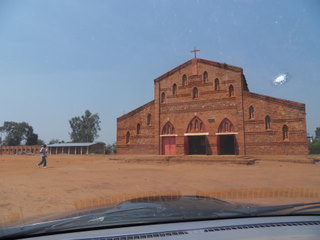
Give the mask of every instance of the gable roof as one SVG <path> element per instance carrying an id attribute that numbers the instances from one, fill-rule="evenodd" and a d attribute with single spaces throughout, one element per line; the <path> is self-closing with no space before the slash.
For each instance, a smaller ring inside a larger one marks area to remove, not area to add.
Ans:
<path id="1" fill-rule="evenodd" d="M 129 112 L 117 118 L 117 121 L 121 121 L 127 118 L 132 116 L 137 113 L 138 113 L 147 107 L 153 104 L 154 104 L 154 100 L 153 100 L 149 102 Z"/>
<path id="2" fill-rule="evenodd" d="M 244 92 L 244 96 L 253 98 L 258 99 L 265 101 L 271 102 L 277 104 L 285 105 L 287 107 L 297 109 L 302 111 L 305 112 L 305 104 L 303 103 L 293 101 L 284 99 L 278 98 L 273 97 L 264 95 L 251 92 Z"/>
<path id="3" fill-rule="evenodd" d="M 243 72 L 243 69 L 239 67 L 231 65 L 225 63 L 221 63 L 213 61 L 203 59 L 199 58 L 194 58 L 176 67 L 164 74 L 160 76 L 153 81 L 157 82 L 160 81 L 163 79 L 172 75 L 176 72 L 192 64 L 192 61 L 196 61 L 196 63 L 201 63 L 229 70 L 237 72 Z"/>
<path id="4" fill-rule="evenodd" d="M 46 146 L 51 147 L 88 147 L 96 144 L 98 143 L 88 142 L 86 143 L 61 143 L 49 144 Z"/>

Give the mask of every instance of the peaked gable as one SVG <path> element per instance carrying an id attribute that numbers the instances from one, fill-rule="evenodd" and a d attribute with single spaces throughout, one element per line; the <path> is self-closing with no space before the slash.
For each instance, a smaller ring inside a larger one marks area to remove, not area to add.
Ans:
<path id="1" fill-rule="evenodd" d="M 154 82 L 158 82 L 164 79 L 185 68 L 190 65 L 192 65 L 193 61 L 195 63 L 200 63 L 209 65 L 224 69 L 237 72 L 243 72 L 243 69 L 239 67 L 231 65 L 225 63 L 221 63 L 207 60 L 198 58 L 194 58 L 176 67 L 164 74 L 155 79 Z"/>

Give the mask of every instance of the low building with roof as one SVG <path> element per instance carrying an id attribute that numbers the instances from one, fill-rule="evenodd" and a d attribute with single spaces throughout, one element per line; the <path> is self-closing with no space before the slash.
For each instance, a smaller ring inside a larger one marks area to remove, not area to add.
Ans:
<path id="1" fill-rule="evenodd" d="M 39 154 L 39 153 L 41 146 L 42 145 L 25 145 L 11 146 L 1 145 L 0 148 L 0 154 L 9 155 L 28 155 Z"/>
<path id="2" fill-rule="evenodd" d="M 91 154 L 104 153 L 105 151 L 105 144 L 101 142 L 95 143 L 89 142 L 87 143 L 60 143 L 50 144 L 46 147 L 48 147 L 48 154 L 54 155 L 55 154 L 81 154 L 79 155 L 86 154 Z"/>

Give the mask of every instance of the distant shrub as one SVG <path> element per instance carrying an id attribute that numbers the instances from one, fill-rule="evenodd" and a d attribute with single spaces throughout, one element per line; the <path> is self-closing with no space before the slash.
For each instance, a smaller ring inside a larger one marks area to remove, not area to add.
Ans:
<path id="1" fill-rule="evenodd" d="M 309 148 L 309 154 L 320 154 L 320 140 L 315 140 L 315 141 L 311 143 L 310 142 L 308 146 Z"/>
<path id="2" fill-rule="evenodd" d="M 116 144 L 114 143 L 112 144 L 108 144 L 105 148 L 105 154 L 115 154 L 117 151 Z"/>

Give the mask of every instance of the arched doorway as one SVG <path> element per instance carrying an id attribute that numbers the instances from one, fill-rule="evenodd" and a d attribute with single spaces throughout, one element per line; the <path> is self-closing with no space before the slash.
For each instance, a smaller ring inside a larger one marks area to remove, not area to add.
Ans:
<path id="1" fill-rule="evenodd" d="M 218 129 L 218 133 L 216 133 L 217 137 L 217 146 L 218 154 L 223 155 L 235 155 L 237 151 L 236 150 L 236 137 L 237 131 L 236 133 L 232 123 L 229 119 L 225 118 L 220 124 Z"/>
<path id="2" fill-rule="evenodd" d="M 173 125 L 169 122 L 168 122 L 163 126 L 162 130 L 162 134 L 160 135 L 162 140 L 162 154 L 167 155 L 172 155 L 176 154 L 176 140 L 175 129 Z"/>
<path id="3" fill-rule="evenodd" d="M 206 132 L 204 123 L 203 122 L 200 118 L 196 117 L 194 117 L 189 123 L 187 127 L 187 130 L 185 134 L 184 146 L 185 154 L 189 155 L 200 154 L 207 154 L 207 142 L 208 142 L 207 138 L 208 132 Z"/>

